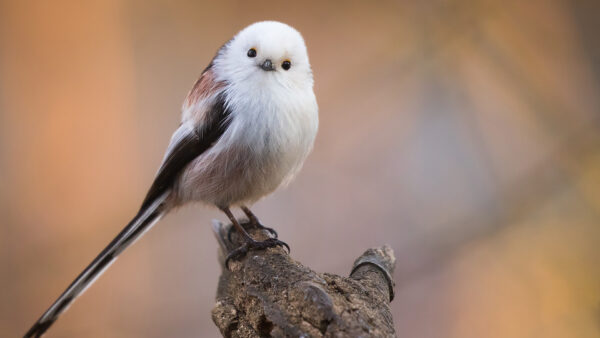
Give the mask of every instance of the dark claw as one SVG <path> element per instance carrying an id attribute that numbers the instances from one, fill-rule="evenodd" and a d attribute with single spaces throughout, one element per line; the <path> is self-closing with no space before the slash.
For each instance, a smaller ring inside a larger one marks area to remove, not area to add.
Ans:
<path id="1" fill-rule="evenodd" d="M 235 229 L 233 226 L 229 226 L 227 233 L 227 238 L 230 244 L 231 242 L 232 244 L 232 238 L 231 236 Z"/>
<path id="2" fill-rule="evenodd" d="M 232 251 L 227 255 L 225 262 L 225 266 L 229 271 L 229 262 L 231 259 L 236 260 L 245 256 L 249 250 L 247 244 L 243 244 L 243 245 Z"/>
<path id="3" fill-rule="evenodd" d="M 278 238 L 278 233 L 272 228 L 261 225 L 263 224 L 257 223 L 259 224 L 254 224 L 254 226 L 262 230 L 266 230 L 268 232 L 276 239 Z"/>
<path id="4" fill-rule="evenodd" d="M 261 224 L 259 220 L 254 217 L 253 219 L 252 216 L 249 220 L 249 223 L 256 228 L 263 230 L 265 230 L 271 234 L 274 238 L 278 238 L 278 234 L 277 233 L 273 228 L 267 227 Z"/>
<path id="5" fill-rule="evenodd" d="M 265 230 L 268 232 L 276 239 L 278 238 L 278 234 L 273 228 L 267 227 L 263 225 L 259 222 L 255 222 L 255 221 L 250 220 L 248 221 L 250 225 L 261 230 Z M 230 242 L 231 244 L 232 240 L 231 236 L 232 232 L 236 232 L 234 227 L 230 227 L 228 231 L 227 237 L 229 242 Z M 248 223 L 243 223 L 244 225 Z"/>
<path id="6" fill-rule="evenodd" d="M 243 245 L 229 253 L 225 261 L 225 265 L 228 270 L 229 268 L 228 262 L 233 259 L 237 260 L 244 257 L 249 251 L 256 250 L 263 250 L 267 248 L 279 246 L 285 247 L 289 255 L 290 251 L 289 246 L 284 242 L 274 238 L 272 238 L 262 241 L 250 241 L 243 244 Z"/>

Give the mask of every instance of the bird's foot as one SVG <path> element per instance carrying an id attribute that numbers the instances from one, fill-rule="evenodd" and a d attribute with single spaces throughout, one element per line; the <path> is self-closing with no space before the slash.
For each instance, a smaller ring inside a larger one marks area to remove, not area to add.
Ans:
<path id="1" fill-rule="evenodd" d="M 261 230 L 265 230 L 271 234 L 273 238 L 277 239 L 278 238 L 278 234 L 273 228 L 267 227 L 261 224 L 260 222 L 251 220 L 250 223 L 253 226 Z"/>
<path id="2" fill-rule="evenodd" d="M 262 230 L 266 230 L 272 237 L 276 239 L 278 238 L 278 234 L 273 228 L 267 227 L 263 225 L 258 221 L 256 221 L 251 219 L 244 222 L 240 222 L 243 227 L 247 229 L 248 229 L 249 226 L 252 227 Z M 230 227 L 228 231 L 227 237 L 230 243 L 231 241 L 232 243 L 232 235 L 235 231 L 235 227 Z"/>
<path id="3" fill-rule="evenodd" d="M 270 238 L 263 241 L 258 241 L 252 240 L 245 243 L 238 248 L 230 252 L 227 256 L 225 261 L 225 265 L 228 270 L 230 265 L 228 265 L 230 260 L 237 260 L 244 257 L 249 251 L 256 250 L 263 250 L 272 247 L 281 246 L 286 248 L 289 254 L 290 250 L 288 245 L 284 242 L 274 238 Z"/>

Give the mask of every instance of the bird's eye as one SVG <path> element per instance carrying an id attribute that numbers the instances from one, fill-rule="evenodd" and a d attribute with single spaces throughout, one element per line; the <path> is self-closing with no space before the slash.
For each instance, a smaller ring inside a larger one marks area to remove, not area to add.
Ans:
<path id="1" fill-rule="evenodd" d="M 291 66 L 291 62 L 289 60 L 285 60 L 282 64 L 282 68 L 287 71 L 288 70 L 289 70 Z"/>
<path id="2" fill-rule="evenodd" d="M 248 57 L 252 58 L 256 57 L 257 53 L 256 49 L 252 48 L 248 50 L 247 55 Z"/>

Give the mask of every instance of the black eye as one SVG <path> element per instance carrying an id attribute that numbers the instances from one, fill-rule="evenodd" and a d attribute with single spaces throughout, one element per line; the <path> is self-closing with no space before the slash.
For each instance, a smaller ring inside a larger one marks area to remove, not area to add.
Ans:
<path id="1" fill-rule="evenodd" d="M 287 60 L 282 63 L 282 68 L 287 71 L 288 70 L 289 70 L 291 66 L 291 62 Z"/>
<path id="2" fill-rule="evenodd" d="M 257 51 L 253 48 L 252 48 L 248 50 L 247 55 L 248 57 L 252 58 L 256 57 L 257 53 Z"/>

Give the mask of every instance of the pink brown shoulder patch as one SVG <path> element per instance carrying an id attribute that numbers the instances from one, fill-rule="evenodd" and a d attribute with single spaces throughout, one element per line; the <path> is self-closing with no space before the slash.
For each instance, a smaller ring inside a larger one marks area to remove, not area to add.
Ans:
<path id="1" fill-rule="evenodd" d="M 188 94 L 184 102 L 184 107 L 188 107 L 193 105 L 199 101 L 213 95 L 222 88 L 225 84 L 222 82 L 216 82 L 213 70 L 209 68 L 203 72 L 199 79 L 196 82 Z"/>

